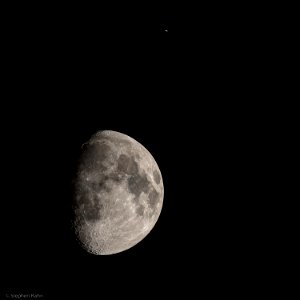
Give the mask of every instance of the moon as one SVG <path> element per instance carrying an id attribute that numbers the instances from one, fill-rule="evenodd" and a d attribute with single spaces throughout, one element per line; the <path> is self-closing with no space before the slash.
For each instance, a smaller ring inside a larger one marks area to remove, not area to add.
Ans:
<path id="1" fill-rule="evenodd" d="M 148 150 L 138 142 L 125 134 L 114 131 L 106 130 L 97 132 L 87 142 L 83 144 L 76 172 L 74 183 L 74 228 L 77 239 L 87 252 L 98 255 L 106 255 L 115 254 L 129 249 L 137 244 L 147 236 L 157 222 L 163 206 L 164 189 L 161 172 L 156 162 Z"/>

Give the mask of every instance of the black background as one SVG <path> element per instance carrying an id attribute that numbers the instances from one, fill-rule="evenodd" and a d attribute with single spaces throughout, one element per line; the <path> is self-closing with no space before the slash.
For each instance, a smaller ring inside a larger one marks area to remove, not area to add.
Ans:
<path id="1" fill-rule="evenodd" d="M 251 142 L 254 123 L 251 112 L 254 101 L 250 70 L 246 79 L 243 71 L 256 61 L 249 53 L 251 34 L 248 27 L 241 20 L 246 17 L 244 9 L 240 15 L 230 19 L 231 8 L 214 7 L 202 6 L 197 16 L 191 16 L 175 6 L 100 8 L 75 6 L 16 7 L 3 10 L 4 77 L 2 81 L 1 123 L 3 192 L 2 201 L 2 271 L 5 279 L 3 295 L 39 293 L 50 299 L 80 294 L 85 299 L 121 296 L 139 298 L 150 295 L 157 296 L 163 291 L 170 295 L 182 292 L 185 298 L 201 295 L 222 293 L 244 284 L 242 275 L 254 260 L 256 250 L 251 243 L 251 235 L 245 221 L 249 217 L 251 190 L 242 170 L 255 163 L 254 155 L 257 150 Z M 71 181 L 80 147 L 95 131 L 103 129 L 115 130 L 129 135 L 141 143 L 152 153 L 162 172 L 165 188 L 164 206 L 160 218 L 152 231 L 143 241 L 128 251 L 113 256 L 94 256 L 84 252 L 75 241 L 70 225 Z M 196 28 L 195 19 L 200 21 Z"/>

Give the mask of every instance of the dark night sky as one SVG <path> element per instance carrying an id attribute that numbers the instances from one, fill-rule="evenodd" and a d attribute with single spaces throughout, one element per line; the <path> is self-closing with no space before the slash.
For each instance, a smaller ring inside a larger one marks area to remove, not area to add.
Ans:
<path id="1" fill-rule="evenodd" d="M 135 10 L 101 10 L 101 14 L 93 8 L 69 7 L 42 7 L 28 8 L 8 9 L 3 28 L 5 42 L 5 74 L 1 113 L 3 195 L 2 200 L 3 241 L 1 247 L 3 263 L 1 267 L 4 276 L 3 293 L 40 293 L 47 299 L 58 299 L 58 295 L 83 295 L 85 299 L 95 296 L 112 298 L 117 295 L 140 298 L 145 294 L 158 296 L 160 290 L 169 293 L 183 292 L 187 299 L 196 294 L 217 293 L 216 284 L 220 290 L 231 287 L 230 278 L 236 283 L 236 276 L 249 262 L 244 260 L 244 247 L 250 247 L 242 238 L 249 229 L 238 226 L 247 216 L 246 205 L 237 200 L 242 197 L 247 203 L 249 195 L 242 192 L 245 183 L 239 175 L 244 165 L 244 151 L 252 145 L 242 137 L 249 136 L 247 103 L 250 92 L 243 95 L 244 103 L 239 102 L 243 82 L 239 76 L 241 65 L 236 55 L 242 55 L 242 45 L 233 43 L 240 32 L 226 34 L 222 19 L 215 17 L 214 22 L 202 11 L 198 33 L 184 18 L 184 12 L 166 5 L 166 7 Z M 117 255 L 104 257 L 90 255 L 81 250 L 74 240 L 69 222 L 71 197 L 70 183 L 80 145 L 99 129 L 110 129 L 125 133 L 142 143 L 155 157 L 164 178 L 165 196 L 163 211 L 157 225 L 145 240 L 130 250 Z"/>

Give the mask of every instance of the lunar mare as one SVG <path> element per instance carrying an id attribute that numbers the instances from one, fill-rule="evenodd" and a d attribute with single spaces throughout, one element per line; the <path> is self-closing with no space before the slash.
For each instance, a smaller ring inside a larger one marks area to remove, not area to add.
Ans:
<path id="1" fill-rule="evenodd" d="M 147 149 L 134 139 L 122 133 L 107 130 L 97 132 L 88 142 L 83 145 L 74 184 L 74 210 L 75 214 L 74 227 L 76 235 L 85 250 L 93 254 L 104 255 L 119 253 L 132 247 L 138 243 L 151 231 L 158 219 L 163 205 L 164 188 L 161 173 L 156 162 Z"/>

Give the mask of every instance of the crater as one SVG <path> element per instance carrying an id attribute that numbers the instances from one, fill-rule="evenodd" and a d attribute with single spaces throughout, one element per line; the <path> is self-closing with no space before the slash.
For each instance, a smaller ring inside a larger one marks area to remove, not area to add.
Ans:
<path id="1" fill-rule="evenodd" d="M 154 170 L 153 175 L 154 181 L 155 179 L 156 184 L 159 184 L 161 180 L 161 177 L 158 171 L 156 170 Z"/>

